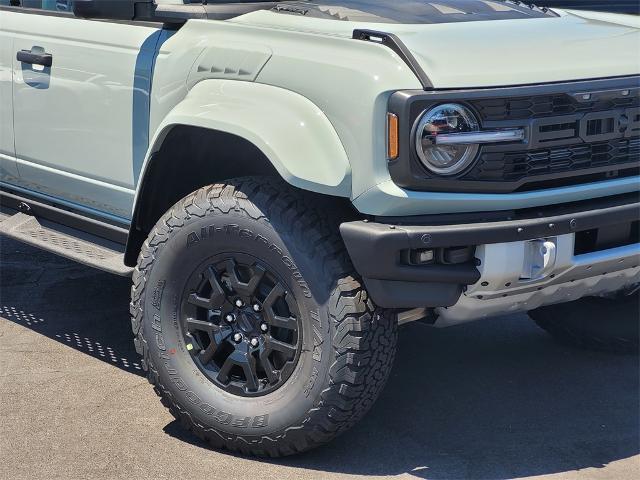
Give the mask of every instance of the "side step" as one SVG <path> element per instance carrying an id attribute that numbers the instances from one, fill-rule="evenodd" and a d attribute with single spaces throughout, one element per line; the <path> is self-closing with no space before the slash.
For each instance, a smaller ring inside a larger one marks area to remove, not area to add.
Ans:
<path id="1" fill-rule="evenodd" d="M 12 215 L 0 214 L 0 234 L 86 265 L 92 267 L 122 276 L 131 276 L 133 269 L 124 265 L 124 246 L 112 241 L 106 240 L 87 233 L 50 222 L 20 212 Z"/>

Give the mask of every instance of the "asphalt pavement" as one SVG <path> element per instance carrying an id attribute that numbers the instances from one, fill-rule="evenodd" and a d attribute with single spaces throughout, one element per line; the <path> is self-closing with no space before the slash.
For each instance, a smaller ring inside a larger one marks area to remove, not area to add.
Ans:
<path id="1" fill-rule="evenodd" d="M 101 273 L 6 239 L 0 239 L 0 479 L 283 479 L 333 479 L 371 477 L 492 480 L 529 478 L 634 480 L 640 478 L 639 389 L 640 373 L 638 357 L 591 353 L 558 345 L 523 314 L 438 331 L 420 323 L 401 328 L 399 355 L 386 390 L 363 422 L 328 446 L 300 456 L 271 461 L 256 460 L 215 451 L 182 429 L 164 409 L 144 377 L 132 343 L 128 312 L 129 280 Z"/>

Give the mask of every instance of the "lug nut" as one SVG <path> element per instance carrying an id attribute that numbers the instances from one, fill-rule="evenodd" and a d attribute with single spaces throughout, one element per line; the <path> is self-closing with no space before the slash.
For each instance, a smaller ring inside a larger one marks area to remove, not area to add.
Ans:
<path id="1" fill-rule="evenodd" d="M 268 325 L 266 323 L 262 323 L 260 326 L 261 331 L 263 332 L 267 332 L 268 330 Z"/>
<path id="2" fill-rule="evenodd" d="M 256 302 L 253 306 L 254 313 L 255 312 L 257 312 L 261 311 L 261 306 L 257 303 Z"/>
<path id="3" fill-rule="evenodd" d="M 240 299 L 238 299 L 235 301 L 235 305 L 239 308 L 242 308 L 244 306 L 244 302 Z"/>
<path id="4" fill-rule="evenodd" d="M 229 323 L 233 323 L 236 319 L 235 315 L 230 313 L 226 315 L 225 320 Z"/>
<path id="5" fill-rule="evenodd" d="M 259 340 L 256 338 L 252 338 L 250 342 L 251 346 L 253 347 L 257 347 L 259 344 Z"/>
<path id="6" fill-rule="evenodd" d="M 233 339 L 235 343 L 239 343 L 241 342 L 243 338 L 241 334 L 240 333 L 236 333 L 235 335 L 234 333 Z"/>

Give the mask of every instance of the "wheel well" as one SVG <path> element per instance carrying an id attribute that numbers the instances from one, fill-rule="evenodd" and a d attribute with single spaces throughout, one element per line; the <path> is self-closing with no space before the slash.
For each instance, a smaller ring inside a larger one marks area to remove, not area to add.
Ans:
<path id="1" fill-rule="evenodd" d="M 125 255 L 125 265 L 134 266 L 143 243 L 153 227 L 165 212 L 185 196 L 204 186 L 234 178 L 252 176 L 279 176 L 277 171 L 261 150 L 248 140 L 230 133 L 189 126 L 180 125 L 172 128 L 165 138 L 161 147 L 151 158 L 140 187 L 140 192 L 134 212 Z M 350 200 L 346 198 L 335 198 L 319 194 L 309 193 L 333 204 L 338 202 L 350 212 L 354 211 Z"/>

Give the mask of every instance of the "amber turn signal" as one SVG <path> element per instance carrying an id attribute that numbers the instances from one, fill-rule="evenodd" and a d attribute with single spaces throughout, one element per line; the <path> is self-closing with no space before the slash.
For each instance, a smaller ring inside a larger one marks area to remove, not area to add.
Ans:
<path id="1" fill-rule="evenodd" d="M 393 160 L 398 158 L 399 154 L 399 126 L 397 114 L 389 113 L 387 115 L 387 124 L 388 128 L 387 139 L 387 155 L 389 160 Z"/>

